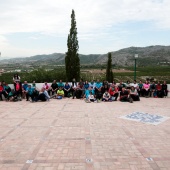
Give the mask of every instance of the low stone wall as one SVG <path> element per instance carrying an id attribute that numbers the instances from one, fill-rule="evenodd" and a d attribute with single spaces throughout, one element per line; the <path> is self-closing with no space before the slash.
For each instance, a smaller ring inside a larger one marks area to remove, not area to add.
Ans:
<path id="1" fill-rule="evenodd" d="M 39 89 L 41 89 L 44 83 L 36 83 L 36 87 Z M 169 93 L 168 92 L 168 97 L 170 97 L 170 84 L 166 84 L 168 85 L 168 89 Z M 14 89 L 14 85 L 13 84 L 9 84 L 9 86 L 12 88 L 10 89 Z M 47 83 L 51 86 L 52 83 Z M 63 82 L 64 84 L 66 83 L 64 82 Z M 70 83 L 69 83 L 70 85 L 72 84 Z M 28 84 L 29 84 L 29 83 L 28 82 Z"/>

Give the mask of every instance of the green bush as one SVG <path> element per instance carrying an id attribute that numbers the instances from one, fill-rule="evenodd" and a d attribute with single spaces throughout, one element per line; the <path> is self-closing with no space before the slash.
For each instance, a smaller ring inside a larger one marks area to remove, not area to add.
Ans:
<path id="1" fill-rule="evenodd" d="M 35 81 L 38 83 L 41 83 L 45 81 L 50 82 L 52 82 L 54 79 L 58 81 L 61 79 L 61 80 L 66 81 L 66 76 L 65 71 L 64 69 L 60 69 L 59 71 L 59 69 L 47 71 L 43 69 L 39 69 L 28 73 L 18 73 L 21 79 L 21 82 L 26 81 L 30 82 Z M 0 81 L 4 81 L 9 84 L 13 83 L 13 79 L 12 81 L 13 75 L 16 73 L 5 73 L 0 76 Z"/>

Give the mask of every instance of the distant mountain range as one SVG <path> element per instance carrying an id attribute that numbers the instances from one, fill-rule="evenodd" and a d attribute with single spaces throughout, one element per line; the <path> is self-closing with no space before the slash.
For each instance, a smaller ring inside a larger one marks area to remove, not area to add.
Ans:
<path id="1" fill-rule="evenodd" d="M 164 46 L 156 45 L 158 46 L 138 47 L 133 47 L 125 48 L 114 52 L 110 52 L 112 53 L 112 64 L 116 66 L 130 66 L 134 65 L 134 55 L 138 53 L 138 62 L 137 60 L 138 65 L 142 66 L 153 65 L 170 65 L 170 46 Z M 1 64 L 12 64 L 16 63 L 23 64 L 33 64 L 40 63 L 44 65 L 46 64 L 50 64 L 52 63 L 56 65 L 64 65 L 65 61 L 65 54 L 61 53 L 53 53 L 55 54 L 43 55 L 38 55 L 29 57 L 21 58 L 15 58 L 0 60 Z M 87 55 L 79 54 L 80 59 L 80 63 L 83 65 L 106 64 L 107 60 L 108 59 L 107 54 L 91 54 Z"/>

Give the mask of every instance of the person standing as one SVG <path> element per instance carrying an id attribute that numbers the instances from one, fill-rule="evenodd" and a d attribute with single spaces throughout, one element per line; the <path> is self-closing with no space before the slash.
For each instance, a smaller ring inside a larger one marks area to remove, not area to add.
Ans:
<path id="1" fill-rule="evenodd" d="M 76 78 L 73 78 L 71 88 L 72 96 L 73 100 L 76 94 L 77 88 L 77 83 L 75 79 Z"/>
<path id="2" fill-rule="evenodd" d="M 14 88 L 14 89 L 18 95 L 20 95 L 21 98 L 22 96 L 22 85 L 20 76 L 18 74 L 14 74 L 13 78 Z M 20 89 L 17 88 L 20 87 Z M 17 86 L 17 87 L 16 88 L 16 86 Z"/>

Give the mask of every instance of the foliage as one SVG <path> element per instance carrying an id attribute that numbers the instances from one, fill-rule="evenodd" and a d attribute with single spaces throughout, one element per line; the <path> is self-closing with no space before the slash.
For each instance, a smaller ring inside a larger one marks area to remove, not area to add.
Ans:
<path id="1" fill-rule="evenodd" d="M 80 78 L 80 61 L 78 51 L 79 48 L 77 36 L 77 32 L 75 16 L 74 10 L 72 10 L 71 19 L 71 23 L 70 34 L 68 36 L 67 44 L 68 50 L 65 57 L 65 65 L 67 80 L 71 82 L 74 77 L 77 80 L 81 79 Z"/>
<path id="2" fill-rule="evenodd" d="M 52 82 L 54 79 L 58 81 L 61 79 L 61 80 L 66 81 L 66 76 L 65 71 L 64 69 L 60 69 L 59 71 L 59 69 L 47 71 L 43 69 L 37 69 L 39 70 L 35 70 L 29 73 L 18 73 L 21 78 L 21 81 L 24 82 L 25 80 L 29 82 L 30 83 L 34 81 L 38 82 L 36 83 L 41 83 L 46 81 L 48 82 Z M 3 73 L 1 77 L 0 75 L 0 81 L 4 81 L 8 83 L 9 84 L 13 83 L 12 79 L 14 74 L 15 73 L 4 73 L 4 75 Z"/>
<path id="3" fill-rule="evenodd" d="M 113 77 L 112 66 L 112 62 L 111 53 L 108 53 L 108 58 L 106 72 L 106 80 L 110 82 L 113 82 Z"/>
<path id="4" fill-rule="evenodd" d="M 21 76 L 21 81 L 27 80 L 30 83 L 35 80 L 38 83 L 44 82 L 45 81 L 52 82 L 54 79 L 58 81 L 61 79 L 64 81 L 66 81 L 66 76 L 65 69 L 60 67 L 53 70 L 50 70 L 46 71 L 45 69 L 41 69 L 35 70 L 29 73 L 23 72 L 19 73 L 20 78 Z M 157 66 L 155 67 L 137 67 L 137 80 L 138 82 L 141 78 L 143 81 L 147 79 L 145 78 L 153 79 L 157 81 L 160 80 L 162 83 L 165 79 L 170 85 L 170 67 L 166 66 Z M 95 71 L 95 73 L 89 68 L 85 71 L 83 68 L 80 76 L 82 79 L 88 81 L 100 79 L 98 80 L 102 81 L 106 79 L 106 75 L 105 72 L 101 73 Z M 125 67 L 121 69 L 127 70 L 131 70 L 131 72 L 114 72 L 114 79 L 117 82 L 121 80 L 125 82 L 129 79 L 132 83 L 134 76 L 134 68 L 132 67 Z M 12 80 L 14 73 L 5 73 L 0 76 L 0 81 L 5 81 L 10 84 L 14 82 Z M 100 71 L 101 69 L 101 67 L 100 67 L 96 69 Z M 95 70 L 94 67 L 93 70 Z M 121 68 L 117 68 L 118 69 L 120 69 Z"/>

